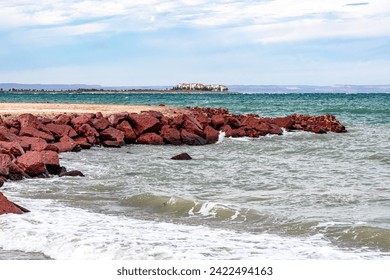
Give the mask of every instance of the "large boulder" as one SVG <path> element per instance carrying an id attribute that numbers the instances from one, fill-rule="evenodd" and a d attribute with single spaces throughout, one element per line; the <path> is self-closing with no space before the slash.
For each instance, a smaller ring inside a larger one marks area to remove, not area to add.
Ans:
<path id="1" fill-rule="evenodd" d="M 166 125 L 161 128 L 161 130 L 160 135 L 163 139 L 165 143 L 174 145 L 178 145 L 182 144 L 181 137 L 179 130 L 173 127 L 168 126 L 170 125 Z"/>
<path id="2" fill-rule="evenodd" d="M 13 203 L 10 201 L 0 192 L 0 215 L 3 214 L 21 214 L 25 212 L 23 211 Z"/>
<path id="3" fill-rule="evenodd" d="M 211 118 L 211 122 L 214 128 L 218 129 L 226 124 L 227 124 L 227 119 L 225 115 L 218 114 L 220 115 L 213 115 Z"/>
<path id="4" fill-rule="evenodd" d="M 123 121 L 118 125 L 117 124 L 116 129 L 120 130 L 120 131 L 124 132 L 124 139 L 126 143 L 134 143 L 137 137 L 133 129 L 127 120 Z"/>
<path id="5" fill-rule="evenodd" d="M 277 117 L 272 119 L 272 123 L 288 130 L 292 129 L 294 124 L 294 120 L 293 120 L 292 116 L 288 116 L 284 117 Z"/>
<path id="6" fill-rule="evenodd" d="M 105 118 L 95 118 L 97 119 L 92 119 L 91 122 L 94 128 L 99 131 L 106 129 L 109 125 L 110 127 L 110 122 Z"/>
<path id="7" fill-rule="evenodd" d="M 10 142 L 0 141 L 0 148 L 5 150 L 6 152 L 15 156 L 19 156 L 25 153 L 23 149 L 19 143 L 20 142 L 14 141 Z"/>
<path id="8" fill-rule="evenodd" d="M 78 135 L 76 131 L 70 126 L 65 124 L 61 124 L 49 123 L 50 124 L 46 124 L 46 128 L 54 135 L 54 137 L 60 138 L 64 136 L 75 137 Z"/>
<path id="9" fill-rule="evenodd" d="M 23 136 L 19 138 L 19 142 L 22 148 L 26 151 L 30 150 L 33 151 L 40 151 L 45 150 L 49 147 L 48 146 L 47 142 L 43 139 L 35 137 L 33 137 Z"/>
<path id="10" fill-rule="evenodd" d="M 36 177 L 41 175 L 43 174 L 47 174 L 47 171 L 44 158 L 42 152 L 34 151 L 28 151 L 23 155 L 17 158 L 16 163 L 25 173 L 32 177 Z"/>
<path id="11" fill-rule="evenodd" d="M 81 148 L 73 139 L 68 136 L 65 136 L 61 138 L 59 142 L 52 144 L 58 148 L 58 152 L 61 153 L 65 152 L 80 151 L 81 149 Z"/>
<path id="12" fill-rule="evenodd" d="M 116 114 L 112 114 L 107 118 L 110 124 L 115 127 L 116 126 L 122 121 L 127 119 L 129 114 L 127 113 L 114 113 Z"/>
<path id="13" fill-rule="evenodd" d="M 39 130 L 33 127 L 22 127 L 19 133 L 19 136 L 26 136 L 39 138 L 43 139 L 47 141 L 54 141 L 54 139 L 53 135 Z"/>
<path id="14" fill-rule="evenodd" d="M 137 142 L 138 144 L 142 144 L 159 145 L 163 145 L 164 143 L 164 142 L 163 138 L 155 133 L 145 133 L 147 134 L 142 134 L 142 135 L 138 137 Z"/>
<path id="15" fill-rule="evenodd" d="M 88 142 L 92 145 L 96 143 L 96 140 L 99 136 L 99 134 L 95 128 L 88 124 L 84 124 L 80 126 L 78 130 L 79 133 L 87 138 Z"/>
<path id="16" fill-rule="evenodd" d="M 100 137 L 105 141 L 113 141 L 122 142 L 124 143 L 125 134 L 123 131 L 116 129 L 112 127 L 108 127 L 108 128 L 100 132 Z"/>
<path id="17" fill-rule="evenodd" d="M 204 145 L 207 143 L 205 139 L 202 137 L 198 135 L 187 131 L 188 130 L 182 129 L 181 132 L 181 138 L 183 143 L 189 145 Z"/>
<path id="18" fill-rule="evenodd" d="M 205 130 L 204 128 L 204 133 L 207 145 L 208 144 L 213 144 L 217 142 L 219 137 L 219 132 L 210 126 L 206 126 Z"/>
<path id="19" fill-rule="evenodd" d="M 12 141 L 16 141 L 18 140 L 18 136 L 11 132 L 10 129 L 6 128 L 7 127 L 0 126 L 0 141 L 8 141 L 6 142 Z"/>
<path id="20" fill-rule="evenodd" d="M 61 169 L 59 161 L 59 157 L 57 152 L 51 151 L 42 151 L 41 153 L 43 160 L 44 164 L 45 163 L 47 171 L 51 174 L 52 174 L 56 175 L 60 173 Z"/>
<path id="21" fill-rule="evenodd" d="M 56 124 L 69 124 L 72 119 L 72 116 L 64 114 L 59 114 L 61 115 L 57 115 L 53 120 L 53 123 Z"/>
<path id="22" fill-rule="evenodd" d="M 160 130 L 161 126 L 159 119 L 146 113 L 141 113 L 143 114 L 130 114 L 129 117 L 130 122 L 137 136 L 138 136 L 144 133 L 151 132 L 157 132 Z"/>
<path id="23" fill-rule="evenodd" d="M 203 133 L 203 128 L 202 126 L 193 116 L 189 115 L 184 115 L 184 121 L 182 125 L 182 129 L 186 130 L 188 132 L 199 136 L 203 138 L 204 134 Z"/>

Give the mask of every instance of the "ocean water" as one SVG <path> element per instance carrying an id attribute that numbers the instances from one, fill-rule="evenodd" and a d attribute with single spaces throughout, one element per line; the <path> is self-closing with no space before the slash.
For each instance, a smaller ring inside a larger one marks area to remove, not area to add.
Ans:
<path id="1" fill-rule="evenodd" d="M 318 135 L 305 132 L 286 132 L 281 136 L 267 136 L 256 139 L 242 138 L 226 138 L 221 132 L 218 144 L 203 146 L 152 146 L 130 145 L 119 149 L 95 148 L 77 153 L 60 154 L 61 164 L 70 169 L 77 169 L 86 174 L 84 178 L 63 178 L 33 179 L 6 183 L 1 190 L 11 200 L 31 210 L 27 215 L 0 215 L 0 259 L 285 259 L 390 259 L 390 94 L 369 93 L 365 94 L 261 94 L 250 92 L 246 94 L 66 94 L 16 94 L 0 93 L 0 102 L 67 102 L 131 104 L 224 107 L 235 113 L 256 113 L 262 116 L 285 116 L 293 113 L 312 114 L 333 114 L 348 128 L 348 133 Z M 194 159 L 190 161 L 171 161 L 170 157 L 183 152 L 189 153 Z"/>

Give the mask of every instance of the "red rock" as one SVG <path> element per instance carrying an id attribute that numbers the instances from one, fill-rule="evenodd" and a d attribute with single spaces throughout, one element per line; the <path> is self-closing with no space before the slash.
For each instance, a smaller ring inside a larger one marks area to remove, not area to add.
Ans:
<path id="1" fill-rule="evenodd" d="M 148 110 L 150 111 L 141 111 L 141 113 L 145 113 L 150 115 L 158 119 L 160 119 L 164 116 L 163 115 L 161 112 L 152 110 Z"/>
<path id="2" fill-rule="evenodd" d="M 65 136 L 61 138 L 59 142 L 52 144 L 54 145 L 58 148 L 58 152 L 61 153 L 66 152 L 77 151 L 81 150 L 81 148 L 78 144 L 74 142 L 74 140 L 67 136 Z"/>
<path id="3" fill-rule="evenodd" d="M 180 114 L 182 115 L 178 115 L 173 118 L 170 124 L 171 124 L 172 127 L 177 127 L 175 128 L 179 129 L 181 128 L 184 121 L 184 115 Z"/>
<path id="4" fill-rule="evenodd" d="M 15 128 L 19 130 L 20 128 L 20 122 L 18 120 L 14 119 L 6 119 L 4 123 L 5 123 L 8 128 Z"/>
<path id="5" fill-rule="evenodd" d="M 0 214 L 20 214 L 24 213 L 22 210 L 13 203 L 10 201 L 0 192 Z"/>
<path id="6" fill-rule="evenodd" d="M 55 137 L 59 137 L 59 138 L 64 136 L 75 137 L 77 136 L 77 132 L 70 126 L 65 124 L 58 124 L 50 123 L 46 125 L 46 127 Z"/>
<path id="7" fill-rule="evenodd" d="M 181 138 L 183 143 L 189 145 L 204 145 L 206 144 L 206 140 L 202 137 L 196 134 L 189 132 L 184 129 L 182 129 L 181 132 Z"/>
<path id="8" fill-rule="evenodd" d="M 6 178 L 5 178 L 1 176 L 0 177 L 0 188 L 3 186 L 6 181 Z"/>
<path id="9" fill-rule="evenodd" d="M 153 133 L 149 133 L 143 134 L 137 138 L 137 143 L 140 144 L 144 144 L 159 145 L 163 145 L 164 143 L 164 142 L 163 138 L 155 133 L 151 132 Z"/>
<path id="10" fill-rule="evenodd" d="M 14 181 L 18 180 L 22 180 L 24 178 L 29 177 L 22 169 L 13 162 L 12 161 L 9 165 L 9 173 L 8 177 L 9 179 Z"/>
<path id="11" fill-rule="evenodd" d="M 51 123 L 52 123 L 53 120 L 51 118 L 45 117 L 38 117 L 38 119 L 41 123 L 45 125 Z"/>
<path id="12" fill-rule="evenodd" d="M 7 177 L 9 176 L 9 167 L 12 161 L 11 156 L 6 154 L 0 154 L 0 176 Z"/>
<path id="13" fill-rule="evenodd" d="M 44 159 L 42 152 L 34 151 L 28 151 L 23 155 L 17 158 L 16 163 L 24 172 L 30 176 L 35 177 L 47 173 L 47 171 Z"/>
<path id="14" fill-rule="evenodd" d="M 144 133 L 151 132 L 158 132 L 160 129 L 161 125 L 158 119 L 157 118 L 145 113 L 143 114 L 130 114 L 129 117 L 130 122 L 132 127 L 133 127 L 134 131 L 138 136 Z"/>
<path id="15" fill-rule="evenodd" d="M 232 132 L 232 137 L 243 137 L 247 136 L 247 129 L 246 131 L 245 127 L 241 127 L 237 129 L 233 129 Z"/>
<path id="16" fill-rule="evenodd" d="M 175 128 L 168 126 L 170 125 L 166 125 L 161 128 L 161 130 L 160 135 L 163 139 L 165 143 L 174 145 L 178 145 L 182 144 L 180 132 Z"/>
<path id="17" fill-rule="evenodd" d="M 204 127 L 208 126 L 211 122 L 211 119 L 209 118 L 208 117 L 206 114 L 201 114 L 195 119 L 202 125 L 200 126 Z"/>
<path id="18" fill-rule="evenodd" d="M 292 117 L 290 116 L 285 116 L 287 117 L 282 117 L 274 118 L 272 119 L 272 123 L 278 125 L 280 127 L 287 129 L 292 129 L 294 124 L 294 121 Z"/>
<path id="19" fill-rule="evenodd" d="M 12 141 L 16 141 L 18 140 L 18 136 L 12 133 L 9 129 L 4 127 L 0 127 L 0 141 L 6 141 L 8 142 Z"/>
<path id="20" fill-rule="evenodd" d="M 35 137 L 22 136 L 19 138 L 19 142 L 22 148 L 26 151 L 30 150 L 35 151 L 39 151 L 46 150 L 48 145 L 46 141 L 43 139 Z"/>
<path id="21" fill-rule="evenodd" d="M 249 129 L 257 129 L 258 126 L 260 122 L 259 118 L 252 116 L 248 115 L 241 123 L 242 123 L 242 126 L 247 127 Z"/>
<path id="22" fill-rule="evenodd" d="M 229 116 L 227 119 L 227 124 L 232 128 L 238 128 L 242 126 L 241 122 L 239 121 L 237 117 L 233 116 Z"/>
<path id="23" fill-rule="evenodd" d="M 204 133 L 207 145 L 208 144 L 213 144 L 217 142 L 219 137 L 219 132 L 210 126 L 206 126 L 205 130 L 204 128 Z"/>
<path id="24" fill-rule="evenodd" d="M 108 116 L 108 120 L 111 125 L 115 127 L 116 126 L 122 121 L 127 119 L 128 117 L 128 113 L 118 113 L 114 114 L 110 114 L 112 115 Z"/>
<path id="25" fill-rule="evenodd" d="M 124 132 L 119 130 L 112 127 L 110 127 L 100 132 L 100 135 L 103 140 L 107 141 L 107 140 L 111 141 L 124 142 L 124 138 L 125 136 Z"/>
<path id="26" fill-rule="evenodd" d="M 96 143 L 96 138 L 99 137 L 99 133 L 97 132 L 95 128 L 94 128 L 88 124 L 84 124 L 80 126 L 78 130 L 79 133 L 87 138 L 88 142 L 92 145 Z"/>
<path id="27" fill-rule="evenodd" d="M 181 154 L 174 156 L 170 159 L 174 160 L 190 160 L 193 158 L 187 153 L 181 153 Z"/>
<path id="28" fill-rule="evenodd" d="M 47 141 L 54 141 L 54 139 L 53 135 L 40 131 L 38 129 L 31 127 L 22 127 L 19 133 L 19 136 L 25 136 L 41 138 Z"/>
<path id="29" fill-rule="evenodd" d="M 53 121 L 54 124 L 60 124 L 64 125 L 69 124 L 72 119 L 73 118 L 69 115 L 63 114 L 56 116 L 54 120 Z"/>
<path id="30" fill-rule="evenodd" d="M 283 133 L 282 129 L 277 125 L 275 124 L 270 124 L 270 128 L 269 133 L 271 134 L 278 135 L 282 135 Z"/>
<path id="31" fill-rule="evenodd" d="M 183 129 L 190 133 L 195 134 L 202 137 L 202 139 L 204 135 L 203 132 L 203 128 L 201 124 L 192 116 L 188 115 L 184 115 L 184 121 L 182 125 L 182 129 Z"/>
<path id="32" fill-rule="evenodd" d="M 17 117 L 17 119 L 20 124 L 20 128 L 30 127 L 35 128 L 39 130 L 42 130 L 43 125 L 41 121 L 38 118 L 38 117 L 31 114 L 22 114 Z"/>
<path id="33" fill-rule="evenodd" d="M 14 141 L 10 142 L 0 141 L 0 148 L 2 148 L 9 152 L 8 153 L 13 155 L 15 156 L 19 156 L 25 153 L 23 149 L 19 143 L 20 142 Z"/>
<path id="34" fill-rule="evenodd" d="M 79 145 L 82 149 L 90 149 L 92 145 L 89 143 L 87 138 L 85 137 L 76 137 L 78 138 L 74 138 L 74 142 Z"/>
<path id="35" fill-rule="evenodd" d="M 227 124 L 227 119 L 225 115 L 213 115 L 211 118 L 211 122 L 214 128 L 218 129 L 226 124 Z"/>
<path id="36" fill-rule="evenodd" d="M 58 153 L 59 152 L 58 147 L 53 144 L 48 144 L 45 150 L 49 150 L 54 151 Z"/>
<path id="37" fill-rule="evenodd" d="M 76 130 L 84 124 L 86 124 L 90 123 L 91 118 L 95 115 L 91 114 L 83 114 L 71 119 L 71 126 Z"/>
<path id="38" fill-rule="evenodd" d="M 56 175 L 60 173 L 61 169 L 60 166 L 58 153 L 53 151 L 43 151 L 41 152 L 43 159 L 43 160 L 46 166 L 47 171 L 51 174 L 52 174 Z"/>
<path id="39" fill-rule="evenodd" d="M 110 140 L 105 140 L 107 141 L 102 141 L 102 143 L 104 147 L 119 148 L 124 145 L 125 145 L 125 142 L 121 141 L 123 142 L 114 141 Z"/>
<path id="40" fill-rule="evenodd" d="M 261 135 L 263 136 L 267 134 L 269 134 L 271 129 L 270 124 L 263 122 L 259 123 L 255 128 L 259 133 L 259 137 Z"/>
<path id="41" fill-rule="evenodd" d="M 91 122 L 94 128 L 99 131 L 106 129 L 110 124 L 110 122 L 105 118 L 100 118 L 98 119 L 92 119 Z"/>
<path id="42" fill-rule="evenodd" d="M 95 115 L 95 118 L 98 119 L 104 118 L 103 114 L 101 112 L 97 112 Z"/>
<path id="43" fill-rule="evenodd" d="M 125 120 L 126 121 L 122 121 L 120 124 L 116 126 L 116 130 L 117 129 L 123 132 L 124 132 L 124 139 L 126 143 L 134 143 L 136 139 L 136 135 L 133 129 L 129 123 L 129 122 Z"/>
<path id="44" fill-rule="evenodd" d="M 231 137 L 233 134 L 233 130 L 231 126 L 229 125 L 225 125 L 221 127 L 220 130 L 224 132 L 225 132 L 225 136 L 227 137 Z"/>

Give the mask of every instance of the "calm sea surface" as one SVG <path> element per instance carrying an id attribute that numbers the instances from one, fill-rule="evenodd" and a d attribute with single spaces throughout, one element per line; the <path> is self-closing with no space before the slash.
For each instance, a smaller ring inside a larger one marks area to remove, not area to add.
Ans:
<path id="1" fill-rule="evenodd" d="M 61 164 L 70 169 L 77 169 L 86 174 L 85 178 L 64 178 L 34 179 L 6 183 L 1 190 L 11 200 L 31 210 L 27 215 L 0 215 L 0 259 L 271 259 L 390 259 L 390 94 L 254 94 L 67 94 L 16 94 L 0 93 L 0 102 L 48 102 L 129 104 L 222 107 L 228 108 L 232 113 L 256 113 L 262 116 L 285 116 L 293 113 L 310 114 L 334 114 L 348 129 L 348 133 L 319 135 L 303 132 L 290 132 L 280 136 L 269 136 L 256 139 L 240 138 L 236 139 L 226 138 L 221 134 L 218 144 L 197 147 L 185 146 L 151 146 L 131 145 L 118 149 L 95 148 L 77 153 L 60 154 Z M 171 161 L 170 157 L 182 152 L 188 152 L 195 160 L 182 162 Z"/>

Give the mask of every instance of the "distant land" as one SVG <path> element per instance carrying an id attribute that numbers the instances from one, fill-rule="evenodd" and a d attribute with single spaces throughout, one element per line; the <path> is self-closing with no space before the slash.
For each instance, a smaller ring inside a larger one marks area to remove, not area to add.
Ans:
<path id="1" fill-rule="evenodd" d="M 229 92 L 250 93 L 390 93 L 390 84 L 386 85 L 342 85 L 324 86 L 302 85 L 227 85 Z M 90 90 L 103 91 L 170 91 L 174 86 L 170 85 L 166 86 L 106 86 L 86 84 L 31 84 L 9 83 L 0 83 L 0 91 L 9 91 L 13 89 L 18 90 L 31 90 L 38 91 L 42 90 L 47 91 L 76 91 L 81 89 L 86 91 Z"/>

